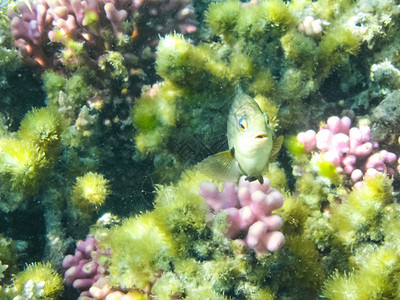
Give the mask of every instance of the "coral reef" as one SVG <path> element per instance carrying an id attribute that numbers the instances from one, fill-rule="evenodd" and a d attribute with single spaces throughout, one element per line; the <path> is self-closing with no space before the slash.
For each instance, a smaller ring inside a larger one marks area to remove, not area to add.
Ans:
<path id="1" fill-rule="evenodd" d="M 65 282 L 67 285 L 71 285 L 77 290 L 81 291 L 80 296 L 86 296 L 90 295 L 89 288 L 101 278 L 103 278 L 107 275 L 105 266 L 101 264 L 101 259 L 108 255 L 100 251 L 97 246 L 97 241 L 92 237 L 88 237 L 83 241 L 81 240 L 77 242 L 77 246 L 74 255 L 67 255 L 63 260 L 62 265 L 65 270 Z"/>
<path id="2" fill-rule="evenodd" d="M 395 0 L 314 1 L 304 0 L 198 1 L 180 0 L 158 1 L 87 0 L 81 1 L 21 0 L 0 5 L 0 299 L 72 299 L 93 300 L 116 299 L 213 299 L 217 300 L 300 299 L 399 299 L 400 233 L 399 179 L 400 131 L 398 100 L 400 88 L 400 7 Z M 265 182 L 220 182 L 192 166 L 209 156 L 227 149 L 226 127 L 229 109 L 238 87 L 254 99 L 264 114 L 260 119 L 274 131 L 266 134 L 285 137 L 284 147 L 262 173 Z"/>
<path id="3" fill-rule="evenodd" d="M 4 219 L 4 231 L 11 235 L 20 230 L 30 231 L 29 225 L 15 226 L 22 211 L 30 219 L 38 218 L 38 232 L 45 234 L 43 239 L 33 239 L 36 247 L 45 249 L 40 255 L 31 242 L 26 250 L 21 246 L 21 251 L 35 252 L 35 257 L 44 256 L 54 264 L 59 265 L 67 249 L 88 230 L 88 226 L 99 213 L 112 187 L 115 205 L 108 206 L 126 215 L 132 212 L 122 207 L 121 202 L 134 207 L 133 211 L 147 209 L 152 206 L 149 195 L 145 202 L 140 196 L 151 190 L 152 182 L 141 176 L 151 172 L 151 167 L 143 173 L 136 172 L 148 164 L 146 160 L 135 163 L 132 155 L 134 147 L 127 132 L 132 132 L 129 119 L 129 109 L 143 82 L 153 81 L 155 49 L 160 35 L 173 31 L 188 33 L 197 31 L 191 1 L 116 2 L 92 1 L 88 3 L 32 1 L 21 1 L 2 6 L 1 24 L 1 62 L 5 72 L 1 88 L 9 86 L 13 89 L 13 98 L 8 97 L 8 91 L 1 100 L 1 104 L 0 155 L 0 207 L 3 212 L 15 212 Z M 126 187 L 134 181 L 138 182 L 134 192 Z M 87 174 L 97 174 L 93 180 L 83 180 Z M 36 82 L 29 81 L 28 71 L 34 74 Z M 6 78 L 15 73 L 13 80 Z M 122 176 L 115 176 L 115 172 L 121 172 Z M 27 115 L 25 105 L 31 110 Z M 116 168 L 116 156 L 120 165 Z M 71 221 L 75 228 L 67 226 Z M 11 47 L 14 42 L 18 49 Z"/>
<path id="4" fill-rule="evenodd" d="M 265 177 L 263 185 L 254 182 L 250 183 L 245 181 L 242 176 L 237 187 L 230 183 L 225 183 L 220 193 L 218 187 L 214 184 L 210 182 L 201 182 L 199 194 L 204 197 L 208 205 L 212 208 L 215 213 L 225 212 L 229 226 L 226 236 L 234 239 L 253 249 L 259 254 L 269 251 L 275 251 L 279 249 L 284 242 L 284 237 L 278 230 L 282 224 L 282 219 L 277 215 L 271 213 L 283 205 L 283 196 L 277 190 L 270 187 L 269 179 Z M 241 236 L 245 236 L 243 239 L 237 238 Z"/>
<path id="5" fill-rule="evenodd" d="M 232 102 L 235 86 L 240 83 L 244 91 L 255 98 L 264 112 L 278 118 L 280 128 L 291 131 L 296 127 L 291 120 L 297 120 L 296 125 L 321 117 L 329 106 L 317 92 L 326 78 L 342 64 L 348 64 L 351 56 L 356 55 L 359 51 L 363 36 L 357 25 L 350 22 L 353 12 L 358 10 L 357 4 L 348 5 L 340 2 L 334 12 L 325 2 L 317 5 L 303 1 L 295 3 L 271 0 L 242 3 L 235 1 L 212 3 L 205 14 L 205 22 L 212 35 L 209 41 L 202 41 L 195 45 L 180 35 L 169 35 L 160 41 L 157 51 L 157 73 L 164 79 L 149 93 L 145 93 L 132 110 L 133 123 L 137 131 L 135 138 L 139 149 L 142 153 L 154 155 L 155 164 L 160 173 L 165 173 L 165 169 L 178 164 L 184 169 L 188 164 L 186 158 L 189 151 L 191 160 L 207 157 L 202 152 L 207 151 L 211 141 L 221 140 L 220 135 L 224 124 L 221 120 L 221 111 Z M 314 19 L 314 16 L 323 16 L 315 34 L 310 35 L 298 29 L 306 17 Z M 197 124 L 202 124 L 206 117 L 213 126 L 205 135 Z M 148 106 L 153 106 L 150 114 L 158 122 L 150 122 L 142 116 L 149 110 Z M 187 146 L 188 140 L 195 147 Z M 340 18 L 341 11 L 347 12 Z"/>
<path id="6" fill-rule="evenodd" d="M 35 264 L 32 264 L 26 267 L 24 271 L 18 273 L 13 279 L 12 285 L 10 286 L 6 292 L 11 299 L 21 300 L 24 299 L 56 299 L 61 295 L 64 288 L 62 278 L 54 269 L 50 263 L 39 263 Z"/>
<path id="7" fill-rule="evenodd" d="M 11 3 L 8 9 L 8 15 L 11 20 L 11 35 L 25 62 L 35 66 L 36 74 L 41 75 L 47 98 L 40 105 L 45 104 L 61 112 L 65 118 L 66 131 L 63 137 L 63 144 L 70 146 L 68 155 L 71 159 L 78 151 L 80 161 L 67 161 L 78 166 L 84 164 L 87 169 L 70 175 L 80 176 L 87 172 L 97 171 L 101 155 L 114 157 L 115 153 L 106 153 L 94 145 L 100 131 L 105 143 L 111 143 L 105 149 L 112 147 L 112 139 L 119 139 L 116 143 L 123 144 L 133 152 L 134 148 L 125 132 L 132 131 L 129 119 L 129 108 L 140 93 L 143 83 L 155 82 L 154 59 L 159 37 L 173 31 L 190 34 L 198 30 L 191 1 L 182 0 L 137 2 L 131 1 L 93 1 L 76 3 L 72 1 L 34 1 Z M 127 189 L 121 188 L 115 192 L 123 194 Z M 128 185 L 128 177 L 123 183 Z M 120 197 L 128 198 L 129 194 Z M 105 138 L 106 134 L 112 137 Z M 132 157 L 129 164 L 133 163 Z"/>
<path id="8" fill-rule="evenodd" d="M 349 117 L 340 118 L 335 115 L 327 119 L 326 125 L 323 125 L 317 133 L 312 130 L 301 132 L 297 135 L 298 142 L 302 144 L 305 152 L 310 152 L 318 149 L 316 156 L 312 159 L 316 161 L 316 165 L 324 165 L 326 162 L 337 168 L 338 172 L 343 172 L 350 176 L 351 180 L 355 183 L 359 182 L 365 175 L 372 176 L 378 173 L 386 173 L 393 176 L 395 172 L 393 165 L 398 157 L 394 153 L 383 150 L 379 150 L 379 143 L 370 139 L 370 127 L 367 125 L 362 125 L 350 128 L 351 122 Z"/>
<path id="9" fill-rule="evenodd" d="M 264 245 L 253 246 L 258 255 L 243 244 L 229 237 L 229 222 L 224 214 L 217 214 L 213 221 L 207 221 L 207 215 L 211 213 L 204 198 L 199 195 L 198 188 L 204 192 L 204 188 L 199 185 L 204 176 L 197 171 L 188 171 L 176 186 L 165 187 L 159 190 L 155 202 L 155 209 L 144 214 L 126 219 L 123 224 L 114 226 L 109 230 L 98 228 L 93 232 L 98 241 L 91 237 L 79 243 L 74 256 L 67 256 L 64 260 L 64 265 L 70 268 L 65 272 L 66 282 L 75 285 L 84 282 L 92 285 L 87 291 L 80 294 L 88 299 L 98 299 L 105 295 L 127 292 L 126 297 L 147 297 L 147 299 L 157 299 L 165 297 L 176 299 L 190 298 L 197 294 L 201 298 L 226 299 L 222 294 L 230 295 L 239 294 L 248 295 L 255 294 L 259 296 L 272 297 L 272 293 L 267 286 L 257 286 L 257 282 L 262 278 L 252 277 L 251 272 L 245 265 L 248 260 L 262 265 L 253 267 L 261 274 L 267 274 L 265 261 L 268 257 L 268 251 Z M 248 200 L 263 191 L 265 199 L 270 196 L 273 200 L 269 212 L 282 204 L 282 195 L 268 186 L 268 178 L 264 185 L 254 182 L 248 185 L 241 183 L 240 189 L 249 194 Z M 101 274 L 90 267 L 93 272 L 81 273 L 81 265 L 93 264 L 95 259 L 89 261 L 83 258 L 98 257 L 100 247 L 107 250 L 108 255 L 99 255 L 104 262 Z M 284 240 L 275 230 L 268 245 L 269 250 L 277 250 Z M 265 216 L 263 225 L 267 223 L 266 219 L 275 217 Z M 229 278 L 220 278 L 220 272 L 224 274 Z M 216 280 L 218 285 L 209 290 L 215 283 Z M 246 277 L 251 282 L 243 282 Z M 232 185 L 233 190 L 230 195 L 236 193 Z M 95 282 L 96 276 L 101 278 Z M 254 196 L 249 196 L 251 190 Z M 238 272 L 242 275 L 235 277 Z"/>
<path id="10" fill-rule="evenodd" d="M 26 60 L 46 68 L 55 67 L 59 64 L 79 66 L 79 64 L 96 65 L 101 56 L 121 45 L 132 43 L 136 46 L 136 54 L 144 50 L 144 45 L 149 45 L 156 42 L 158 34 L 166 33 L 174 30 L 178 30 L 183 33 L 192 32 L 196 30 L 195 22 L 193 18 L 193 11 L 190 7 L 190 2 L 169 1 L 165 3 L 155 1 L 141 2 L 117 1 L 87 1 L 79 2 L 66 1 L 62 2 L 38 0 L 19 2 L 16 7 L 16 11 L 10 9 L 8 14 L 11 20 L 12 35 L 17 46 Z M 55 48 L 49 47 L 49 43 L 53 44 Z M 60 56 L 60 44 L 62 52 Z"/>

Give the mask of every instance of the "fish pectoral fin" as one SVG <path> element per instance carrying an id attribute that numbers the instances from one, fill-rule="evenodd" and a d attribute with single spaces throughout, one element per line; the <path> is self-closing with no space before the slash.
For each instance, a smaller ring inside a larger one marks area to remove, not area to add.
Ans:
<path id="1" fill-rule="evenodd" d="M 261 183 L 259 184 L 263 184 L 264 182 L 262 175 L 261 174 L 257 176 L 249 176 L 245 177 L 245 180 L 251 182 L 257 180 Z"/>
<path id="2" fill-rule="evenodd" d="M 272 149 L 270 155 L 269 162 L 272 162 L 276 160 L 279 152 L 282 146 L 284 138 L 283 136 L 276 137 L 273 141 Z"/>
<path id="3" fill-rule="evenodd" d="M 239 166 L 233 154 L 235 152 L 231 150 L 226 151 L 215 154 L 206 158 L 202 161 L 196 165 L 198 170 L 208 176 L 216 178 L 225 181 L 237 181 L 242 174 L 240 170 Z"/>

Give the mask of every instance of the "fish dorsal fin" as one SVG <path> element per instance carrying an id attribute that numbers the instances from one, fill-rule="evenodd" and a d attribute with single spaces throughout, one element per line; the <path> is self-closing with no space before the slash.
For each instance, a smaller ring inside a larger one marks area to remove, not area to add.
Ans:
<path id="1" fill-rule="evenodd" d="M 272 149 L 271 149 L 269 162 L 275 161 L 277 158 L 279 152 L 282 146 L 284 138 L 283 136 L 276 137 L 273 141 Z"/>
<path id="2" fill-rule="evenodd" d="M 239 94 L 240 95 L 244 94 L 244 93 L 240 85 L 241 84 L 238 84 L 235 89 L 235 94 L 238 95 Z"/>
<path id="3" fill-rule="evenodd" d="M 230 150 L 224 151 L 213 155 L 206 158 L 202 161 L 196 166 L 198 170 L 208 176 L 219 179 L 225 181 L 237 181 L 242 174 L 238 164 L 234 156 L 234 149 Z"/>

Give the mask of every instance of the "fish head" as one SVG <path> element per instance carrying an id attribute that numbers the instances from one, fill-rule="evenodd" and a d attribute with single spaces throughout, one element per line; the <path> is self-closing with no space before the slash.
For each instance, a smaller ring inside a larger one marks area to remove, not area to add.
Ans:
<path id="1" fill-rule="evenodd" d="M 234 130 L 234 134 L 228 138 L 230 145 L 235 149 L 235 153 L 238 153 L 245 157 L 251 158 L 258 154 L 268 155 L 268 149 L 271 150 L 272 148 L 272 131 L 268 127 L 266 123 L 263 118 L 259 118 L 251 114 L 245 115 L 240 115 L 236 117 L 237 123 L 236 127 Z"/>

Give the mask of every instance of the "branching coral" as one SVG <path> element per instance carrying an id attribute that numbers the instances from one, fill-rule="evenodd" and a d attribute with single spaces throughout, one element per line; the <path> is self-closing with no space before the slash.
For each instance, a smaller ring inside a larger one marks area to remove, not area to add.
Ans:
<path id="1" fill-rule="evenodd" d="M 390 175 L 394 175 L 394 171 L 393 164 L 396 160 L 396 154 L 383 150 L 379 151 L 379 144 L 370 139 L 370 126 L 364 125 L 350 128 L 351 124 L 350 118 L 346 117 L 340 118 L 335 116 L 328 119 L 326 125 L 321 126 L 319 133 L 311 130 L 297 134 L 297 140 L 304 145 L 305 152 L 310 152 L 317 148 L 320 152 L 322 161 L 321 163 L 328 162 L 349 176 L 354 183 L 360 181 L 365 174 L 371 176 L 377 173 L 387 172 Z"/>
<path id="2" fill-rule="evenodd" d="M 205 198 L 208 205 L 212 208 L 215 213 L 225 212 L 227 215 L 227 220 L 229 227 L 226 234 L 228 238 L 233 238 L 247 246 L 253 249 L 259 254 L 268 251 L 276 251 L 284 244 L 284 236 L 278 231 L 282 224 L 281 218 L 271 212 L 283 206 L 283 196 L 275 189 L 270 187 L 269 179 L 265 177 L 262 185 L 257 182 L 248 183 L 242 177 L 237 188 L 231 183 L 225 183 L 221 193 L 216 185 L 209 182 L 203 182 L 200 186 L 200 194 Z M 242 235 L 245 238 L 241 239 Z"/>
<path id="3" fill-rule="evenodd" d="M 81 292 L 80 296 L 86 296 L 90 295 L 89 288 L 97 281 L 101 278 L 104 278 L 107 273 L 106 267 L 104 265 L 105 259 L 109 254 L 103 252 L 98 249 L 98 244 L 95 238 L 91 237 L 87 237 L 84 241 L 78 241 L 74 255 L 67 255 L 63 260 L 62 265 L 65 270 L 65 283 L 72 286 Z"/>
<path id="4" fill-rule="evenodd" d="M 25 2 L 18 2 L 16 11 L 10 10 L 9 15 L 11 19 L 12 33 L 16 44 L 25 59 L 47 68 L 56 67 L 61 62 L 65 65 L 75 65 L 84 64 L 95 67 L 100 56 L 118 46 L 130 44 L 137 45 L 136 53 L 138 54 L 157 39 L 157 34 L 169 32 L 173 30 L 179 30 L 184 33 L 196 31 L 193 11 L 188 2 L 173 1 L 165 3 L 154 1 L 143 2 L 115 1 L 86 1 L 80 2 L 66 1 L 62 2 L 56 1 L 34 0 Z M 50 41 L 55 49 L 47 45 Z M 59 57 L 59 49 L 63 51 Z M 157 24 L 163 24 L 162 29 Z M 60 44 L 64 46 L 60 48 Z"/>

